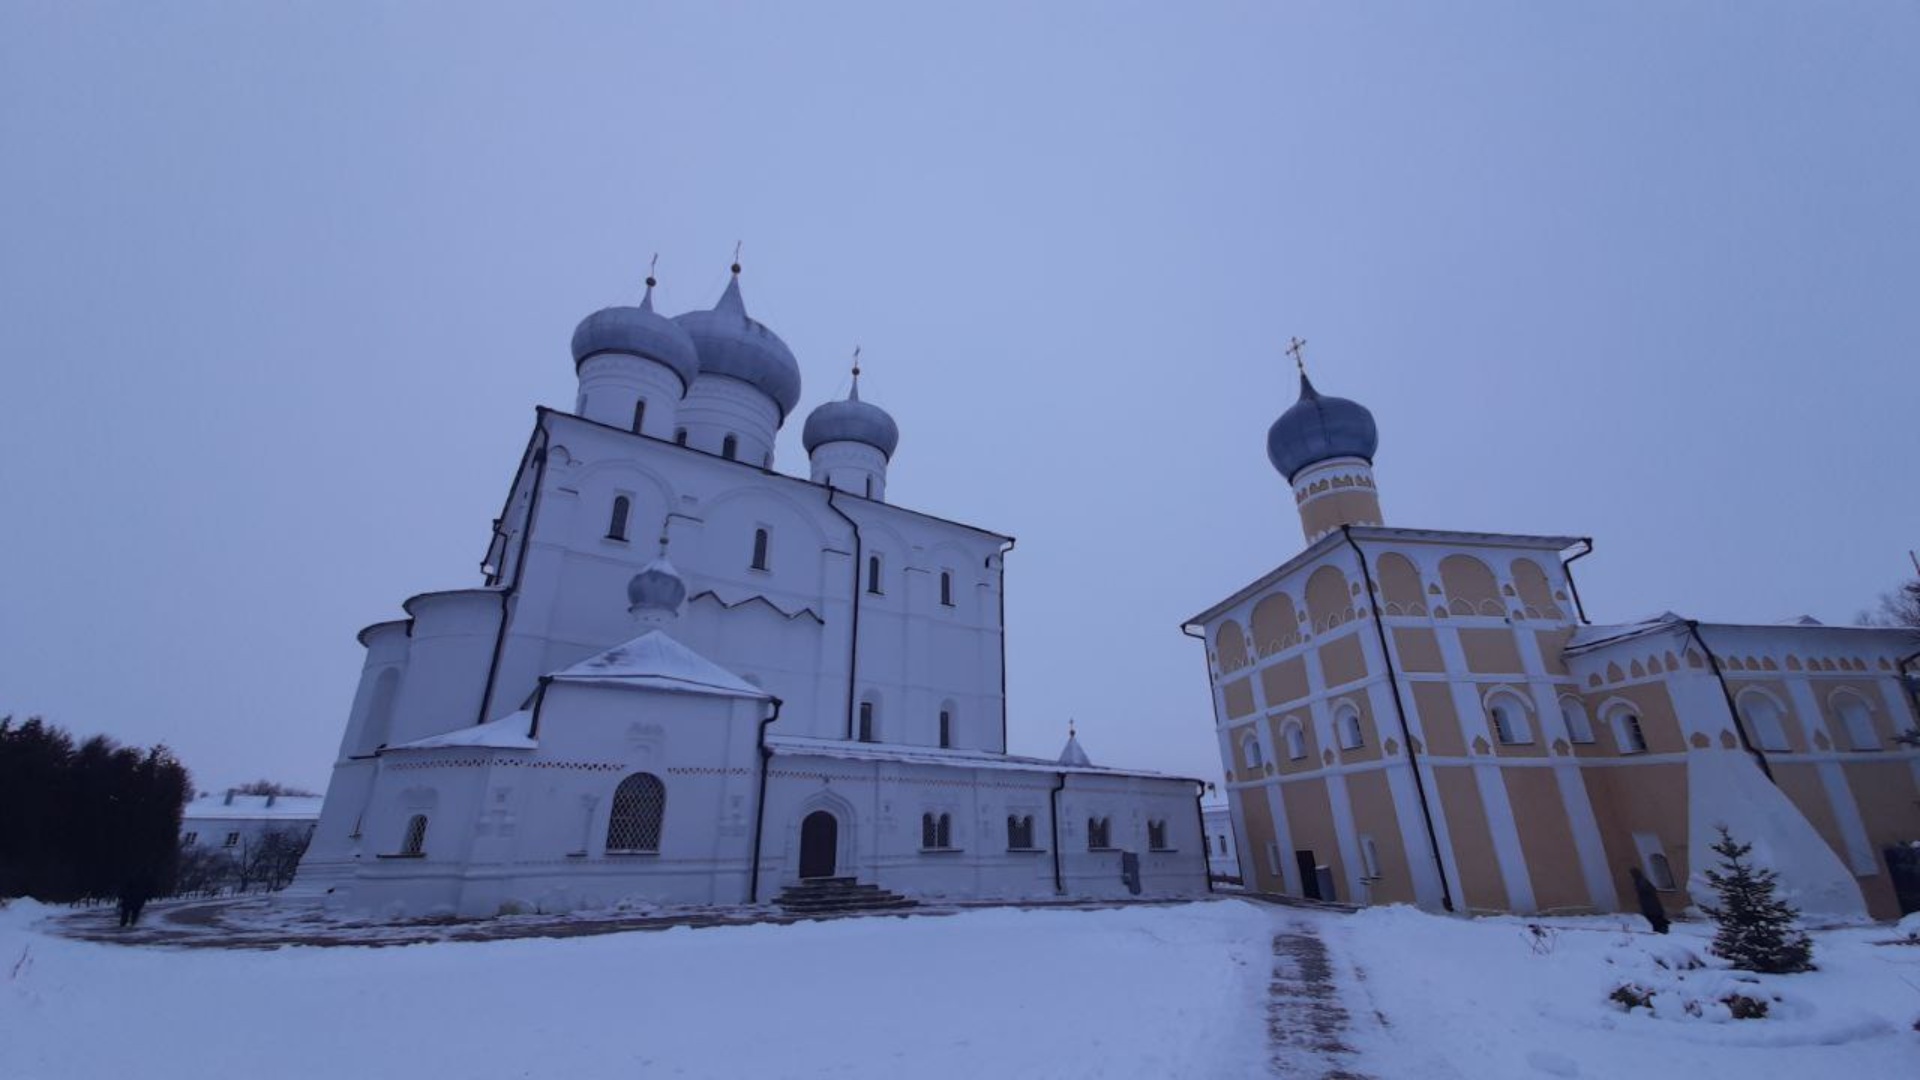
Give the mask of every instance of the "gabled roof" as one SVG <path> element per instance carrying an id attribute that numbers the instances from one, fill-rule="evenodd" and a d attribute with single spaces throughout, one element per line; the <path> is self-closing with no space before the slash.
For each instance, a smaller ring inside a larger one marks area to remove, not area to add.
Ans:
<path id="1" fill-rule="evenodd" d="M 765 700 L 771 700 L 773 695 L 713 663 L 657 628 L 551 675 L 552 681 L 614 686 Z"/>
<path id="2" fill-rule="evenodd" d="M 805 736 L 770 735 L 765 740 L 766 747 L 776 755 L 821 757 L 848 760 L 1023 772 L 1175 780 L 1198 784 L 1197 779 L 1159 772 L 1121 769 L 1089 765 L 1073 765 L 1047 759 L 977 750 L 943 749 L 895 744 L 865 743 Z"/>

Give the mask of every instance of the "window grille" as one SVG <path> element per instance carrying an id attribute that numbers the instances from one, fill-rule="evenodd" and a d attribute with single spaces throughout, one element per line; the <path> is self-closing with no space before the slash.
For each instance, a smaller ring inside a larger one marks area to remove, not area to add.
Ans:
<path id="1" fill-rule="evenodd" d="M 622 780 L 614 794 L 607 835 L 606 848 L 608 852 L 658 852 L 660 843 L 666 798 L 665 786 L 659 778 L 649 773 L 636 773 Z"/>
<path id="2" fill-rule="evenodd" d="M 947 849 L 951 848 L 951 815 L 946 813 L 937 814 L 925 813 L 922 820 L 922 848 L 932 850 Z"/>
<path id="3" fill-rule="evenodd" d="M 427 832 L 428 820 L 425 815 L 414 815 L 410 819 L 406 828 L 400 854 L 411 856 L 418 856 L 424 854 L 424 840 Z"/>
<path id="4" fill-rule="evenodd" d="M 1100 850 L 1110 848 L 1110 818 L 1090 818 L 1088 824 L 1088 850 Z"/>
<path id="5" fill-rule="evenodd" d="M 1008 848 L 1012 850 L 1032 849 L 1035 845 L 1033 835 L 1033 818 L 1029 815 L 1010 815 L 1007 820 L 1008 836 Z"/>
<path id="6" fill-rule="evenodd" d="M 1636 714 L 1629 712 L 1621 716 L 1621 753 L 1636 753 L 1645 752 L 1648 747 L 1640 719 Z"/>
<path id="7" fill-rule="evenodd" d="M 627 540 L 628 520 L 631 506 L 629 498 L 625 496 L 619 496 L 614 499 L 607 535 L 607 539 Z"/>

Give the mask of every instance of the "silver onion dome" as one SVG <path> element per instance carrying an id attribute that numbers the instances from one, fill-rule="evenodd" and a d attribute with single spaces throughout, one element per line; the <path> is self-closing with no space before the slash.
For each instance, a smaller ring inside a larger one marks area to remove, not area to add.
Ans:
<path id="1" fill-rule="evenodd" d="M 739 286 L 739 268 L 737 263 L 725 292 L 711 310 L 687 312 L 673 319 L 691 338 L 698 354 L 699 367 L 702 374 L 727 376 L 755 386 L 777 403 L 783 419 L 800 402 L 801 380 L 798 364 L 788 347 L 776 334 L 746 314 Z"/>
<path id="2" fill-rule="evenodd" d="M 629 611 L 636 614 L 651 612 L 676 614 L 687 595 L 687 586 L 665 554 L 663 541 L 661 554 L 630 579 L 627 588 L 627 594 L 630 602 Z"/>
<path id="3" fill-rule="evenodd" d="M 684 387 L 689 386 L 700 370 L 700 361 L 694 340 L 682 326 L 654 311 L 651 295 L 654 281 L 649 277 L 646 294 L 638 306 L 613 306 L 596 311 L 580 322 L 572 337 L 572 352 L 577 367 L 593 356 L 610 353 L 632 355 L 654 360 L 665 365 L 676 373 Z"/>
<path id="4" fill-rule="evenodd" d="M 857 373 L 847 399 L 825 403 L 813 410 L 807 418 L 802 433 L 803 446 L 810 455 L 818 446 L 831 442 L 844 441 L 861 443 L 879 450 L 889 461 L 899 442 L 899 426 L 886 411 L 859 398 Z"/>
<path id="5" fill-rule="evenodd" d="M 1267 441 L 1269 460 L 1290 483 L 1298 473 L 1312 464 L 1340 457 L 1356 457 L 1371 463 L 1378 446 L 1378 433 L 1372 414 L 1363 406 L 1348 399 L 1320 395 L 1302 371 L 1299 398 L 1270 428 Z"/>

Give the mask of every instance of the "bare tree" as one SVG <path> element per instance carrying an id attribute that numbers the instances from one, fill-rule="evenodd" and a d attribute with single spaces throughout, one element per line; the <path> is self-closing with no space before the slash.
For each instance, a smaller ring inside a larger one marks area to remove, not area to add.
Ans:
<path id="1" fill-rule="evenodd" d="M 238 795 L 288 797 L 314 797 L 314 792 L 293 786 L 263 779 L 243 784 L 233 789 L 234 793 Z"/>
<path id="2" fill-rule="evenodd" d="M 276 891 L 290 885 L 310 838 L 310 831 L 304 826 L 269 829 L 243 841 L 236 865 L 236 884 L 239 892 L 246 892 L 257 886 L 268 891 Z"/>

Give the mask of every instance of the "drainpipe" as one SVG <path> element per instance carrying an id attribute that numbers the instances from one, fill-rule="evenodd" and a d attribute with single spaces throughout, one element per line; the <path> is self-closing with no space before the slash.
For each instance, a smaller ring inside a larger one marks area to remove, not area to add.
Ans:
<path id="1" fill-rule="evenodd" d="M 779 718 L 783 700 L 775 696 L 771 699 L 772 713 L 760 721 L 757 738 L 760 772 L 752 848 L 752 860 L 750 870 L 750 904 L 757 904 L 766 793 L 771 753 L 765 742 L 767 728 Z"/>
<path id="2" fill-rule="evenodd" d="M 1195 781 L 1197 786 L 1195 795 L 1196 821 L 1199 828 L 1199 836 L 1203 858 L 1203 867 L 1208 893 L 1214 892 L 1211 871 L 1211 851 L 1204 820 L 1204 810 L 1202 801 L 1206 785 L 1202 782 Z"/>
<path id="3" fill-rule="evenodd" d="M 827 506 L 849 524 L 853 534 L 855 551 L 852 563 L 852 602 L 849 650 L 849 665 L 846 696 L 845 741 L 853 741 L 855 733 L 854 723 L 857 682 L 858 640 L 861 605 L 861 576 L 863 557 L 863 543 L 858 523 L 835 504 L 834 499 L 838 489 L 828 485 Z"/>
<path id="4" fill-rule="evenodd" d="M 1441 884 L 1443 908 L 1450 912 L 1455 909 L 1423 779 L 1419 770 L 1418 755 L 1409 724 L 1381 613 L 1375 598 L 1373 579 L 1364 553 L 1351 534 L 1351 525 L 1342 524 L 1340 528 L 1347 543 L 1354 551 L 1362 572 L 1367 600 L 1375 627 L 1402 736 L 1435 868 Z"/>
<path id="5" fill-rule="evenodd" d="M 1060 772 L 1056 774 L 1057 781 L 1050 794 L 1050 821 L 1052 857 L 1056 894 L 1064 894 L 1064 889 L 1058 823 L 1058 797 L 1066 783 L 1066 773 Z"/>
<path id="6" fill-rule="evenodd" d="M 528 733 L 528 738 L 533 739 L 538 737 L 540 726 L 540 719 L 545 699 L 552 676 L 548 675 L 540 677 L 534 697 L 534 701 Z"/>
<path id="7" fill-rule="evenodd" d="M 485 692 L 476 724 L 486 723 L 496 688 L 497 674 L 504 648 L 513 600 L 524 577 L 525 561 L 543 486 L 548 457 L 549 434 L 543 413 L 539 418 L 539 429 L 536 433 L 540 446 L 535 452 L 535 474 L 528 512 L 521 533 L 519 546 L 514 562 L 513 579 L 501 593 L 501 607 L 500 620 L 488 670 Z"/>
<path id="8" fill-rule="evenodd" d="M 1210 703 L 1214 714 L 1216 744 L 1218 740 L 1220 723 L 1218 697 L 1212 690 L 1212 668 L 1206 654 L 1206 641 L 1204 633 L 1195 633 L 1189 623 L 1180 627 L 1182 635 L 1201 641 L 1203 664 L 1206 668 L 1208 678 Z M 1211 871 L 1211 852 L 1208 846 L 1204 818 L 1204 810 L 1200 808 L 1200 822 L 1203 851 L 1206 859 L 1208 893 L 1214 892 Z M 1244 865 L 1241 870 L 1242 886 L 1250 877 Z M 1228 791 L 1229 815 L 1231 819 L 1232 793 Z M 1226 770 L 1226 778 L 1231 779 L 1230 770 Z M 1196 804 L 1199 809 L 1199 795 Z"/>
<path id="9" fill-rule="evenodd" d="M 1717 656 L 1705 642 L 1696 620 L 1685 620 L 1689 634 L 1705 653 L 1709 666 L 1714 673 L 1720 687 L 1729 716 L 1742 747 L 1753 756 L 1760 769 L 1770 782 L 1778 783 L 1771 769 L 1765 754 L 1751 739 L 1739 714 L 1732 694 Z"/>
<path id="10" fill-rule="evenodd" d="M 1582 550 L 1573 556 L 1563 559 L 1563 566 L 1580 621 L 1584 624 L 1590 625 L 1591 621 L 1586 615 L 1572 570 L 1571 564 L 1579 559 L 1591 554 L 1595 548 L 1591 538 L 1580 538 L 1580 542 L 1584 545 Z"/>
<path id="11" fill-rule="evenodd" d="M 1000 684 L 1002 741 L 999 750 L 1006 754 L 1008 746 L 1007 734 L 1008 730 L 1006 643 L 1005 597 L 1005 556 L 1012 551 L 1017 541 L 1009 536 L 1006 543 L 997 553 L 1000 559 L 998 596 L 999 616 L 998 626 L 1000 642 Z"/>

